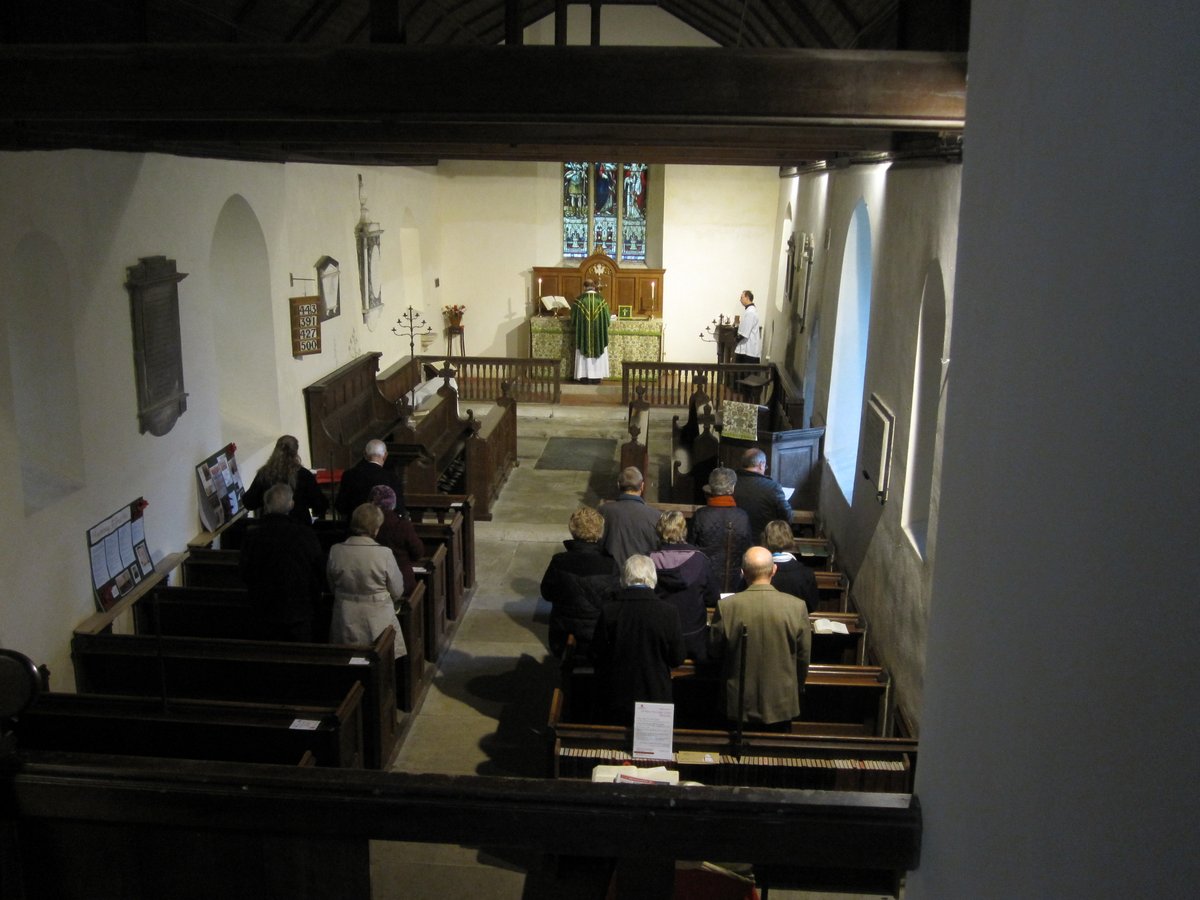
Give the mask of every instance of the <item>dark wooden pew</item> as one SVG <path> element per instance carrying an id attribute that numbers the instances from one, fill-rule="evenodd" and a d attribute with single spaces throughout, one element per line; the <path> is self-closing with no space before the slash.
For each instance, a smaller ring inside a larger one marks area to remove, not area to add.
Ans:
<path id="1" fill-rule="evenodd" d="M 465 474 L 465 491 L 477 499 L 476 515 L 482 520 L 489 521 L 492 517 L 492 509 L 512 469 L 519 464 L 517 456 L 517 425 L 516 402 L 508 394 L 508 384 L 502 386 L 503 393 L 480 423 L 468 409 L 467 435 L 464 452 Z"/>
<path id="2" fill-rule="evenodd" d="M 361 459 L 366 442 L 371 439 L 385 439 L 393 430 L 400 416 L 397 404 L 384 397 L 375 384 L 381 353 L 376 351 L 362 355 L 303 389 L 312 465 L 333 471 L 350 467 Z"/>
<path id="3" fill-rule="evenodd" d="M 71 642 L 77 689 L 81 692 L 250 702 L 325 705 L 340 702 L 352 684 L 361 682 L 364 688 L 363 721 L 366 767 L 379 769 L 387 767 L 397 746 L 396 687 L 394 656 L 395 629 L 388 627 L 371 647 L 305 644 L 190 637 L 88 633 L 77 630 Z"/>
<path id="4" fill-rule="evenodd" d="M 792 722 L 792 734 L 830 734 L 876 736 L 890 736 L 891 680 L 887 672 L 879 666 L 868 666 L 814 663 L 809 666 L 801 703 L 801 717 Z M 675 722 L 682 728 L 724 728 L 727 724 L 722 711 L 723 683 L 715 667 L 699 668 L 687 664 L 672 671 L 672 681 Z M 601 687 L 593 667 L 564 659 L 562 686 L 565 700 L 562 721 L 574 723 L 594 723 L 608 720 L 602 705 Z"/>
<path id="5" fill-rule="evenodd" d="M 204 548 L 190 548 L 181 565 L 183 581 L 186 586 L 201 588 L 220 588 L 237 589 L 246 587 L 239 571 L 240 551 L 235 550 Z"/>
<path id="6" fill-rule="evenodd" d="M 620 468 L 636 467 L 648 481 L 655 475 L 650 472 L 650 454 L 648 446 L 649 431 L 650 403 L 644 399 L 645 387 L 638 387 L 636 398 L 629 403 L 626 428 L 631 439 L 620 446 Z"/>
<path id="7" fill-rule="evenodd" d="M 700 729 L 675 728 L 673 734 L 674 760 L 666 766 L 679 771 L 681 779 L 711 785 L 730 785 L 820 790 L 907 793 L 912 791 L 918 745 L 914 739 L 813 733 L 809 734 L 782 734 L 747 731 L 740 738 L 728 728 Z M 553 778 L 588 778 L 596 765 L 663 765 L 659 762 L 633 759 L 631 727 L 566 721 L 563 690 L 554 689 L 548 723 L 547 774 Z"/>
<path id="8" fill-rule="evenodd" d="M 254 640 L 258 635 L 250 596 L 247 591 L 217 588 L 173 587 L 160 584 L 133 606 L 135 630 L 138 634 L 200 637 Z M 429 679 L 426 651 L 428 642 L 426 620 L 428 613 L 426 598 L 427 583 L 419 579 L 414 591 L 400 603 L 397 611 L 408 654 L 396 660 L 397 704 L 402 711 L 412 712 Z"/>
<path id="9" fill-rule="evenodd" d="M 337 706 L 279 705 L 173 699 L 167 702 L 147 697 L 58 693 L 45 693 L 15 721 L 14 729 L 20 750 L 80 752 L 291 765 L 309 753 L 315 765 L 348 768 L 363 767 L 363 686 L 355 681 Z"/>
<path id="10" fill-rule="evenodd" d="M 473 494 L 453 495 L 449 494 L 411 493 L 405 497 L 408 514 L 415 523 L 427 523 L 450 524 L 454 526 L 454 538 L 462 543 L 461 557 L 463 561 L 462 579 L 464 590 L 474 587 L 476 580 L 475 560 L 476 556 L 474 526 L 476 502 Z M 455 522 L 455 516 L 461 516 L 461 521 Z"/>

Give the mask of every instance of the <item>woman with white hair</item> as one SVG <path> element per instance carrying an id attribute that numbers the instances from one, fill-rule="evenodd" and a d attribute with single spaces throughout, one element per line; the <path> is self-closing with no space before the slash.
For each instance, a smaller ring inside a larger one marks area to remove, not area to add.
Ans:
<path id="1" fill-rule="evenodd" d="M 354 509 L 350 523 L 350 535 L 345 541 L 330 548 L 326 571 L 329 584 L 335 597 L 330 632 L 330 643 L 369 645 L 390 625 L 396 628 L 395 656 L 399 658 L 407 653 L 395 607 L 404 596 L 403 578 L 392 551 L 374 540 L 384 520 L 383 511 L 373 503 L 364 503 Z"/>
<path id="2" fill-rule="evenodd" d="M 646 555 L 633 555 L 625 562 L 621 579 L 622 589 L 601 610 L 593 641 L 594 656 L 603 689 L 602 703 L 611 719 L 622 723 L 632 721 L 634 704 L 638 702 L 670 703 L 673 699 L 670 669 L 683 663 L 686 653 L 678 612 L 673 604 L 660 599 L 654 592 L 658 577 L 653 561 Z"/>

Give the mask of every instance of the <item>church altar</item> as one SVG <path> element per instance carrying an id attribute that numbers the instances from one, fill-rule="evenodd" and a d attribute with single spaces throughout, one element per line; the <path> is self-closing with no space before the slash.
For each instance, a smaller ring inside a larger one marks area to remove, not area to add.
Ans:
<path id="1" fill-rule="evenodd" d="M 663 320 L 659 318 L 641 319 L 618 319 L 610 321 L 609 340 L 610 379 L 621 379 L 623 361 L 662 361 Z M 574 335 L 569 317 L 535 316 L 530 319 L 530 345 L 532 358 L 559 358 L 561 377 L 565 380 L 572 378 L 575 347 Z"/>

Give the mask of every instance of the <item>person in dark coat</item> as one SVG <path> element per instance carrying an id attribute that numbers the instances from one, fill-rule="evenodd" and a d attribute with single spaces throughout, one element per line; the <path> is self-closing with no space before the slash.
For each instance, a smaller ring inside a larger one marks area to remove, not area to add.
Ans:
<path id="1" fill-rule="evenodd" d="M 640 554 L 629 557 L 622 571 L 621 588 L 613 600 L 602 606 L 595 633 L 593 647 L 605 707 L 612 721 L 626 723 L 632 721 L 634 704 L 638 702 L 669 703 L 673 701 L 671 669 L 683 663 L 686 654 L 678 612 L 672 603 L 661 600 L 655 593 L 656 571 L 650 558 Z"/>
<path id="2" fill-rule="evenodd" d="M 811 567 L 793 554 L 795 546 L 790 524 L 782 520 L 775 520 L 768 523 L 763 532 L 763 543 L 772 553 L 775 572 L 770 583 L 776 590 L 793 595 L 804 600 L 809 611 L 816 611 L 820 597 L 815 575 Z M 738 590 L 745 590 L 746 584 L 744 577 Z"/>
<path id="3" fill-rule="evenodd" d="M 605 521 L 605 532 L 603 542 L 605 551 L 616 560 L 618 566 L 623 566 L 627 558 L 634 554 L 648 554 L 657 548 L 659 541 L 656 529 L 659 516 L 659 511 L 647 505 L 643 498 L 645 487 L 643 473 L 635 467 L 627 467 L 621 471 L 618 481 L 619 495 L 615 501 L 603 504 L 599 510 Z"/>
<path id="4" fill-rule="evenodd" d="M 314 640 L 314 618 L 324 584 L 324 555 L 311 526 L 299 523 L 289 516 L 293 502 L 292 489 L 286 484 L 274 484 L 266 490 L 264 496 L 264 515 L 247 531 L 240 557 L 240 572 L 252 598 L 259 639 L 307 642 Z"/>
<path id="5" fill-rule="evenodd" d="M 404 517 L 406 513 L 402 488 L 397 475 L 384 465 L 388 456 L 387 445 L 383 440 L 374 439 L 367 442 L 364 449 L 364 458 L 343 472 L 335 503 L 335 509 L 343 519 L 348 519 L 358 506 L 369 501 L 370 489 L 377 485 L 386 485 L 394 491 L 397 499 L 395 511 L 398 516 Z"/>
<path id="6" fill-rule="evenodd" d="M 768 522 L 779 518 L 789 523 L 791 519 L 791 509 L 786 500 L 781 485 L 765 474 L 767 459 L 765 452 L 758 448 L 749 448 L 743 454 L 733 495 L 738 508 L 745 510 L 750 520 L 751 533 L 754 541 L 762 541 L 762 532 Z"/>
<path id="7" fill-rule="evenodd" d="M 733 470 L 725 467 L 717 467 L 710 475 L 705 491 L 708 496 L 707 506 L 696 510 L 692 520 L 692 543 L 699 548 L 710 558 L 720 593 L 727 593 L 734 590 L 740 576 L 739 565 L 743 554 L 753 543 L 748 516 L 745 511 L 736 507 L 733 496 L 738 477 Z"/>
<path id="8" fill-rule="evenodd" d="M 720 600 L 710 630 L 710 654 L 721 659 L 724 688 L 721 706 L 727 718 L 733 722 L 743 721 L 754 727 L 790 732 L 790 722 L 800 715 L 802 693 L 811 656 L 811 626 L 807 605 L 797 597 L 779 591 L 770 584 L 774 569 L 770 551 L 762 546 L 750 547 L 743 558 L 742 569 L 748 585 L 744 591 Z"/>
<path id="9" fill-rule="evenodd" d="M 656 593 L 661 598 L 674 604 L 679 614 L 688 658 L 699 664 L 707 661 L 707 608 L 716 606 L 719 592 L 710 559 L 702 550 L 686 542 L 687 523 L 682 513 L 677 511 L 668 511 L 661 515 L 657 528 L 661 543 L 659 549 L 649 554 L 656 567 L 657 577 Z"/>
<path id="10" fill-rule="evenodd" d="M 392 550 L 403 579 L 405 595 L 410 595 L 415 587 L 415 577 L 413 571 L 413 564 L 425 557 L 425 548 L 412 523 L 407 517 L 402 518 L 395 513 L 397 498 L 393 489 L 386 485 L 377 485 L 369 491 L 368 499 L 383 511 L 384 520 L 375 538 L 376 542 Z"/>
<path id="11" fill-rule="evenodd" d="M 620 588 L 619 569 L 614 559 L 603 551 L 601 544 L 605 522 L 599 511 L 581 506 L 570 517 L 568 525 L 572 538 L 564 542 L 565 550 L 553 556 L 541 581 L 540 595 L 551 604 L 549 627 L 549 646 L 554 655 L 561 656 L 566 647 L 567 635 L 574 635 L 578 652 L 589 655 L 600 608 Z"/>
<path id="12" fill-rule="evenodd" d="M 302 465 L 299 453 L 299 444 L 296 437 L 289 435 L 279 437 L 269 459 L 258 471 L 244 497 L 245 506 L 252 511 L 263 509 L 265 492 L 274 484 L 284 484 L 291 488 L 293 504 L 289 515 L 298 522 L 308 525 L 315 518 L 323 518 L 329 504 L 313 473 Z"/>

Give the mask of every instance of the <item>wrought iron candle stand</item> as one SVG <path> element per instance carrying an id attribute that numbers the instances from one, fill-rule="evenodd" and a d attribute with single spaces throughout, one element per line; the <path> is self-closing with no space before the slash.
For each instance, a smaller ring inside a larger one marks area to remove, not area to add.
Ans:
<path id="1" fill-rule="evenodd" d="M 409 336 L 410 346 L 410 357 L 415 358 L 415 340 L 417 336 L 432 336 L 434 332 L 432 326 L 410 304 L 397 320 L 391 331 L 399 337 Z M 415 402 L 416 383 L 410 391 L 410 406 Z"/>

